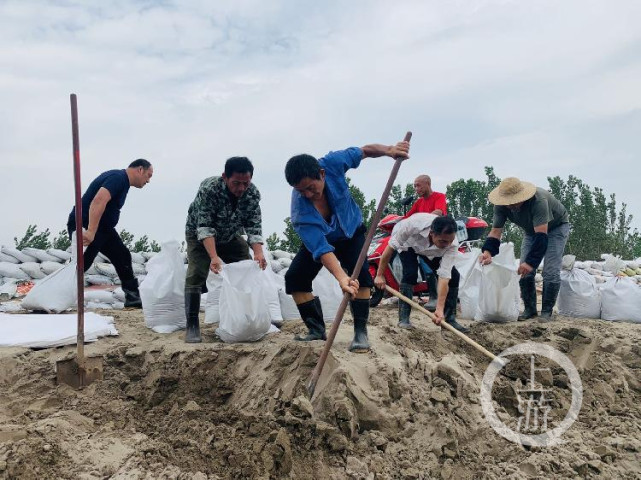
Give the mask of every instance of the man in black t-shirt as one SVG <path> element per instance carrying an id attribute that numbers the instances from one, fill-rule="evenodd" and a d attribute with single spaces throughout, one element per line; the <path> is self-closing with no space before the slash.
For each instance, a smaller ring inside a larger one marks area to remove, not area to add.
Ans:
<path id="1" fill-rule="evenodd" d="M 149 161 L 142 159 L 137 159 L 129 165 L 128 169 L 110 170 L 102 173 L 90 184 L 82 198 L 82 219 L 83 227 L 82 238 L 83 244 L 87 247 L 84 253 L 84 271 L 88 270 L 99 252 L 105 255 L 113 264 L 120 279 L 125 296 L 125 307 L 141 308 L 142 304 L 140 299 L 137 280 L 133 272 L 131 255 L 128 249 L 124 244 L 115 229 L 119 219 L 121 209 L 125 202 L 130 187 L 143 188 L 150 180 L 153 174 L 153 167 Z M 74 207 L 69 216 L 67 227 L 70 237 L 76 229 Z"/>

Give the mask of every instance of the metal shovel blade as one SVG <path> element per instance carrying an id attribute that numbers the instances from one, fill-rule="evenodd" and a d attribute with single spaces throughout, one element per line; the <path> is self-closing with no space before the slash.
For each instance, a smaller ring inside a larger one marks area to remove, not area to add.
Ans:
<path id="1" fill-rule="evenodd" d="M 81 389 L 96 381 L 103 379 L 103 361 L 102 357 L 85 357 L 84 362 L 84 368 L 80 367 L 76 358 L 56 362 L 56 375 L 58 384 L 65 384 L 77 389 Z"/>

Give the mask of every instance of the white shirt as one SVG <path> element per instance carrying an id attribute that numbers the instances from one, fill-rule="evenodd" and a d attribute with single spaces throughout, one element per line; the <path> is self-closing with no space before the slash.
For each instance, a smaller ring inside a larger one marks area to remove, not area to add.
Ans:
<path id="1" fill-rule="evenodd" d="M 430 242 L 429 236 L 431 224 L 438 216 L 428 213 L 416 213 L 396 224 L 392 232 L 389 244 L 394 250 L 401 252 L 412 248 L 414 252 L 431 260 L 435 258 L 441 258 L 440 266 L 437 272 L 438 277 L 447 279 L 451 278 L 451 271 L 455 264 L 458 252 L 458 240 L 455 238 L 452 244 L 446 248 L 440 248 Z"/>

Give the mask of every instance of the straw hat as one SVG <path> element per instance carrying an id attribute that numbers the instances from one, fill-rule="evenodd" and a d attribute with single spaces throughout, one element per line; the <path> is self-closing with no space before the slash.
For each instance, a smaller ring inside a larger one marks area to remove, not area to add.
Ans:
<path id="1" fill-rule="evenodd" d="M 522 181 L 515 177 L 507 177 L 501 181 L 498 187 L 489 193 L 488 198 L 492 204 L 501 206 L 514 204 L 526 201 L 535 195 L 537 187 L 531 183 Z"/>

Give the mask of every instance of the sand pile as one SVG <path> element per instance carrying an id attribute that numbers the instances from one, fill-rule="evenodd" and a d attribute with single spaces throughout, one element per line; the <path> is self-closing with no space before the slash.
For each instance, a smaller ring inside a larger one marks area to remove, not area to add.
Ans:
<path id="1" fill-rule="evenodd" d="M 581 373 L 584 391 L 583 407 L 577 421 L 563 437 L 566 443 L 554 448 L 523 448 L 499 437 L 484 419 L 479 399 L 479 386 L 488 361 L 475 351 L 414 313 L 417 329 L 408 332 L 396 328 L 396 309 L 382 306 L 373 310 L 369 339 L 376 349 L 369 355 L 348 354 L 351 325 L 348 319 L 341 329 L 313 399 L 306 398 L 305 385 L 321 351 L 321 343 L 301 344 L 290 339 L 304 328 L 297 322 L 286 324 L 284 331 L 254 344 L 227 345 L 216 340 L 211 326 L 205 327 L 203 345 L 184 345 L 180 333 L 160 335 L 144 328 L 141 312 L 115 312 L 120 337 L 104 339 L 86 349 L 104 356 L 105 380 L 79 392 L 55 383 L 54 363 L 74 348 L 39 351 L 8 349 L 0 350 L 0 478 L 114 478 L 118 479 L 195 478 L 500 478 L 549 477 L 572 478 L 639 478 L 641 474 L 641 325 L 567 319 L 551 324 L 474 325 L 471 336 L 495 353 L 530 339 L 554 346 L 570 357 Z M 498 414 L 508 423 L 519 416 L 514 391 L 528 374 L 528 358 L 517 358 L 493 386 Z M 552 392 L 551 422 L 560 421 L 571 397 L 564 371 L 554 364 L 543 380 Z"/>

